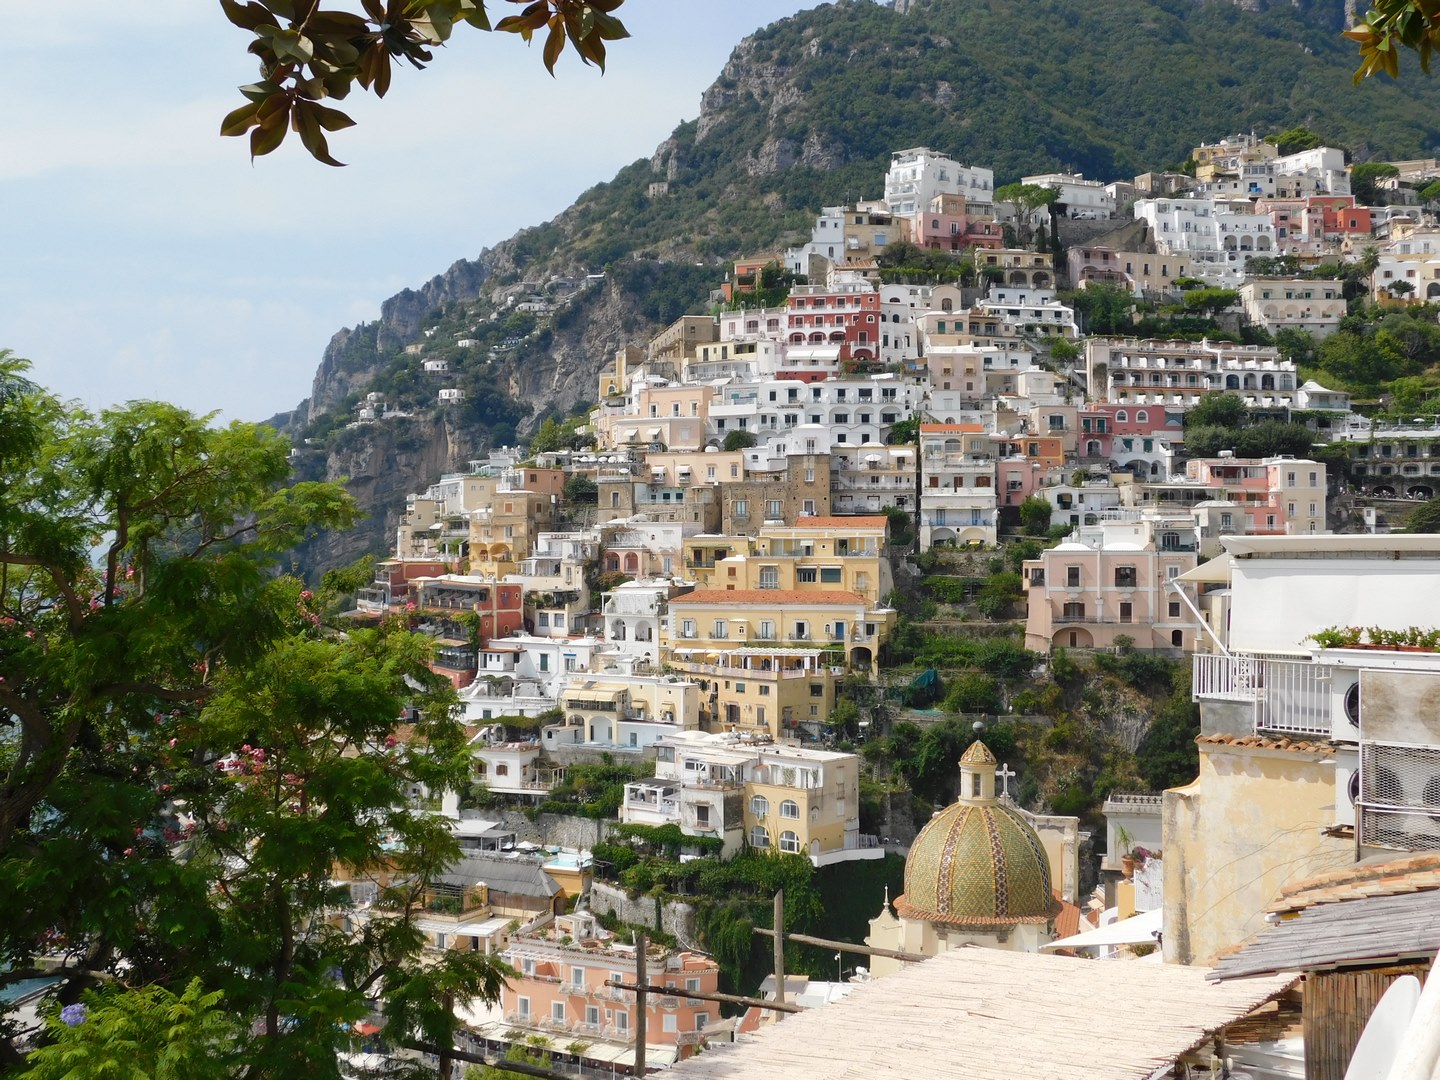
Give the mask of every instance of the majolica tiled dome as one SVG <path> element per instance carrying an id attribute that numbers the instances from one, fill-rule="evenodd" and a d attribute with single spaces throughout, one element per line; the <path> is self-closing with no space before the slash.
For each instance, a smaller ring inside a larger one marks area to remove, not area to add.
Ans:
<path id="1" fill-rule="evenodd" d="M 1048 922 L 1055 907 L 1049 863 L 1036 831 L 1015 808 L 994 798 L 994 756 L 977 740 L 961 758 L 962 797 L 935 816 L 919 833 L 906 860 L 904 893 L 894 904 L 902 917 L 960 926 L 995 927 Z"/>

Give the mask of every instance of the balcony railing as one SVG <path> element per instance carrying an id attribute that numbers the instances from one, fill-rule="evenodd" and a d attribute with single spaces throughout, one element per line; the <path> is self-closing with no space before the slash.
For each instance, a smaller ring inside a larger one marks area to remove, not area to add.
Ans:
<path id="1" fill-rule="evenodd" d="M 1192 695 L 1195 701 L 1218 700 L 1252 704 L 1255 730 L 1285 734 L 1328 736 L 1332 730 L 1331 721 L 1330 666 L 1311 662 L 1264 659 L 1256 657 L 1198 654 L 1194 657 Z"/>

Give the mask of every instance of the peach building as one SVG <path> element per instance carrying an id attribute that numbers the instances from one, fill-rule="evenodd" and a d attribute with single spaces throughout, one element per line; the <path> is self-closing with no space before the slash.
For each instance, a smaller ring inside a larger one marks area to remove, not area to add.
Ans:
<path id="1" fill-rule="evenodd" d="M 1137 649 L 1194 650 L 1201 628 L 1193 613 L 1193 585 L 1177 582 L 1181 575 L 1197 566 L 1195 525 L 1188 513 L 1162 517 L 1119 511 L 1108 514 L 1095 525 L 1083 525 L 1057 546 L 1022 564 L 1022 579 L 1027 598 L 1026 648 L 1048 653 L 1055 645 L 1071 648 L 1109 648 L 1126 636 Z M 1184 587 L 1191 599 L 1190 605 L 1174 594 L 1173 587 Z"/>
<path id="2" fill-rule="evenodd" d="M 516 972 L 502 989 L 499 1005 L 506 1028 L 530 1034 L 543 1034 L 562 1045 L 572 1041 L 588 1043 L 592 1052 L 633 1047 L 638 1016 L 634 992 L 615 988 L 615 983 L 634 983 L 637 974 L 636 947 L 603 929 L 590 912 L 578 911 L 527 927 L 511 935 L 504 957 Z M 646 1058 L 657 1064 L 690 1056 L 703 1041 L 708 1028 L 720 1020 L 719 1005 L 684 996 L 687 990 L 714 993 L 718 988 L 719 964 L 700 953 L 669 950 L 651 942 L 646 953 L 647 982 L 658 989 L 646 997 L 646 1046 L 658 1052 Z M 613 1055 L 594 1058 L 608 1064 Z"/>

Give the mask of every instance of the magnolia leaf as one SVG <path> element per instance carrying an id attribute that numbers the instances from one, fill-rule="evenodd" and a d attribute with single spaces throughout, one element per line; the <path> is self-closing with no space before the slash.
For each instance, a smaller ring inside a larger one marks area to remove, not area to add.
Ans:
<path id="1" fill-rule="evenodd" d="M 242 28 L 253 31 L 260 26 L 272 21 L 271 14 L 258 3 L 250 2 L 242 4 L 232 0 L 220 0 L 221 7 L 228 20 L 233 24 Z"/>
<path id="2" fill-rule="evenodd" d="M 237 136 L 242 135 L 252 127 L 259 123 L 256 115 L 261 105 L 256 102 L 250 102 L 230 112 L 222 121 L 221 130 L 222 136 Z"/>
<path id="3" fill-rule="evenodd" d="M 265 7 L 271 12 L 293 22 L 296 18 L 295 4 L 291 0 L 262 0 Z"/>
<path id="4" fill-rule="evenodd" d="M 287 133 L 287 127 L 284 114 L 276 114 L 280 116 L 280 122 L 269 125 L 262 123 L 251 132 L 251 149 L 252 159 L 269 154 L 281 145 Z"/>
<path id="5" fill-rule="evenodd" d="M 330 156 L 327 143 L 316 115 L 312 111 L 315 107 L 313 103 L 301 100 L 295 102 L 292 114 L 292 123 L 304 146 L 311 156 L 325 164 L 335 167 L 343 167 L 343 163 Z"/>
<path id="6" fill-rule="evenodd" d="M 620 20 L 607 14 L 596 14 L 595 21 L 597 31 L 601 37 L 607 40 L 621 40 L 631 36 L 628 31 Z"/>
<path id="7" fill-rule="evenodd" d="M 354 126 L 354 120 L 342 111 L 311 102 L 308 106 L 320 127 L 332 132 Z"/>
<path id="8" fill-rule="evenodd" d="M 547 70 L 553 77 L 555 64 L 564 49 L 565 34 L 562 22 L 558 16 L 551 24 L 543 52 L 542 59 Z"/>

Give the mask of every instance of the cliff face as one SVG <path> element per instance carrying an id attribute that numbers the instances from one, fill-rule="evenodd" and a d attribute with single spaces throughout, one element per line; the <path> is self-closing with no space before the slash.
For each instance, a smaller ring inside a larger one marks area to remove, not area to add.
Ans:
<path id="1" fill-rule="evenodd" d="M 312 573 L 387 546 L 405 496 L 464 466 L 495 443 L 525 439 L 545 416 L 594 398 L 597 376 L 619 346 L 638 343 L 685 311 L 703 311 L 729 257 L 777 249 L 806 235 L 818 207 L 879 194 L 891 150 L 923 144 L 995 170 L 997 183 L 1063 167 L 1111 180 L 1182 161 L 1191 146 L 1238 131 L 1274 132 L 1305 124 L 1335 143 L 1394 157 L 1430 156 L 1440 144 L 1440 80 L 1412 79 L 1402 95 L 1374 80 L 1353 88 L 1354 51 L 1337 35 L 1350 0 L 904 0 L 888 7 L 865 0 L 838 0 L 767 27 L 741 42 L 703 99 L 698 120 L 682 124 L 653 153 L 583 194 L 567 211 L 385 301 L 377 321 L 338 331 L 323 354 L 308 400 L 271 422 L 297 439 L 302 474 L 344 479 L 371 516 L 354 534 L 322 538 L 300 554 L 300 568 Z M 362 395 L 372 392 L 410 417 L 347 428 Z M 464 406 L 436 407 L 438 388 L 464 389 Z M 443 382 L 422 368 L 432 357 L 448 361 Z"/>

